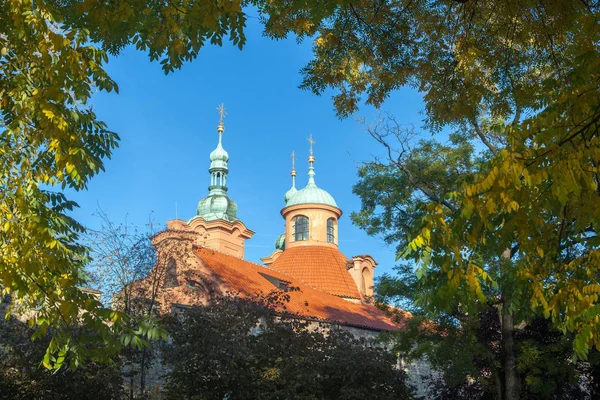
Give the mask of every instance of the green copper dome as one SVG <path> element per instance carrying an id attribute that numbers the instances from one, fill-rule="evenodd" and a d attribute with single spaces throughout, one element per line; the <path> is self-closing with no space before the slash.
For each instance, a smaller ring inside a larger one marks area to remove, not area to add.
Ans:
<path id="1" fill-rule="evenodd" d="M 199 202 L 197 209 L 197 216 L 202 218 L 207 221 L 210 221 L 220 219 L 232 222 L 239 220 L 236 215 L 238 209 L 237 204 L 223 193 L 224 194 L 210 194 Z"/>
<path id="2" fill-rule="evenodd" d="M 285 234 L 282 234 L 277 238 L 275 242 L 275 246 L 276 250 L 285 250 Z"/>
<path id="3" fill-rule="evenodd" d="M 227 162 L 229 158 L 227 151 L 222 147 L 221 140 L 221 135 L 220 135 L 218 144 L 217 148 L 213 150 L 210 154 L 210 159 L 211 163 L 210 168 L 227 168 Z"/>
<path id="4" fill-rule="evenodd" d="M 301 204 L 324 204 L 339 208 L 333 197 L 326 191 L 317 187 L 314 183 L 312 186 L 310 184 L 304 188 L 298 191 L 287 201 L 286 206 L 289 206 Z"/>
<path id="5" fill-rule="evenodd" d="M 294 187 L 291 188 L 291 189 L 286 192 L 284 196 L 284 200 L 287 206 L 288 201 L 299 191 Z"/>
<path id="6" fill-rule="evenodd" d="M 313 166 L 314 157 L 309 158 L 309 181 L 306 187 L 295 192 L 286 202 L 286 207 L 301 204 L 324 204 L 338 208 L 337 204 L 331 195 L 326 191 L 316 186 L 314 179 L 315 174 Z"/>

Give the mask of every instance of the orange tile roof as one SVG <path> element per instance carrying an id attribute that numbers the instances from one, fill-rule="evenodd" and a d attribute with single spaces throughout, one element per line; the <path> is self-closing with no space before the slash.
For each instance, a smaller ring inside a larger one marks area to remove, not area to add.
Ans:
<path id="1" fill-rule="evenodd" d="M 289 283 L 289 286 L 300 289 L 287 292 L 289 296 L 289 302 L 285 304 L 285 311 L 294 314 L 304 317 L 337 322 L 347 325 L 375 330 L 397 330 L 403 326 L 395 323 L 381 310 L 373 306 L 354 303 L 333 295 L 312 288 L 290 276 L 256 264 L 209 249 L 195 246 L 194 250 L 205 266 L 211 269 L 223 284 L 229 288 L 232 292 L 251 297 L 257 294 L 265 295 L 280 290 L 264 276 L 266 275 Z"/>
<path id="2" fill-rule="evenodd" d="M 294 277 L 310 286 L 341 297 L 360 299 L 360 295 L 355 282 L 346 267 L 350 261 L 336 248 L 325 246 L 298 246 L 285 250 L 270 266 L 270 268 Z"/>

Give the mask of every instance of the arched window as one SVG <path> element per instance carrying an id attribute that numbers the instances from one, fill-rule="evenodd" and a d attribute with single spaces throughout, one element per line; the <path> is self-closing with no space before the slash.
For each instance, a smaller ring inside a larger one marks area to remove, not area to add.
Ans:
<path id="1" fill-rule="evenodd" d="M 309 234 L 309 226 L 308 222 L 309 222 L 308 218 L 304 216 L 297 216 L 294 220 L 294 225 L 293 229 L 294 233 L 294 240 L 299 241 L 308 240 Z"/>
<path id="2" fill-rule="evenodd" d="M 334 238 L 335 240 L 334 233 L 334 220 L 333 218 L 329 218 L 327 221 L 327 242 L 331 243 L 335 243 Z"/>

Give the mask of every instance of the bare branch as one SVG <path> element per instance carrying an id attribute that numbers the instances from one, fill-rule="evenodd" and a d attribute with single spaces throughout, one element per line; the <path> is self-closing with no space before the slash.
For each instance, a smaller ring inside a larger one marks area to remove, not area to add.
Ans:
<path id="1" fill-rule="evenodd" d="M 411 186 L 422 193 L 430 201 L 438 203 L 443 205 L 453 212 L 457 211 L 456 207 L 448 201 L 435 193 L 433 189 L 423 182 L 418 181 L 404 162 L 404 158 L 405 154 L 410 153 L 410 131 L 403 131 L 393 116 L 388 115 L 385 117 L 380 117 L 379 121 L 373 126 L 368 125 L 362 117 L 357 120 L 366 127 L 366 131 L 378 142 L 385 147 L 389 161 L 405 173 Z M 386 139 L 392 133 L 398 141 L 400 149 L 393 149 Z M 381 128 L 385 121 L 391 123 L 395 126 L 389 127 L 387 123 Z M 385 133 L 381 133 L 382 128 Z"/>

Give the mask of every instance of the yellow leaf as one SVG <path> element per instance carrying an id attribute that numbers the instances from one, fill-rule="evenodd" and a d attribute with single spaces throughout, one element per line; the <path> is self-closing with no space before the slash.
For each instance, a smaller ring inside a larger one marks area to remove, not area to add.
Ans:
<path id="1" fill-rule="evenodd" d="M 425 227 L 422 231 L 422 235 L 424 239 L 428 242 L 429 242 L 430 238 L 430 229 L 426 228 Z"/>
<path id="2" fill-rule="evenodd" d="M 544 252 L 542 248 L 538 247 L 537 248 L 537 253 L 538 253 L 540 257 L 544 257 Z"/>
<path id="3" fill-rule="evenodd" d="M 55 114 L 50 110 L 42 110 L 43 114 L 49 119 L 52 120 L 54 118 Z"/>

